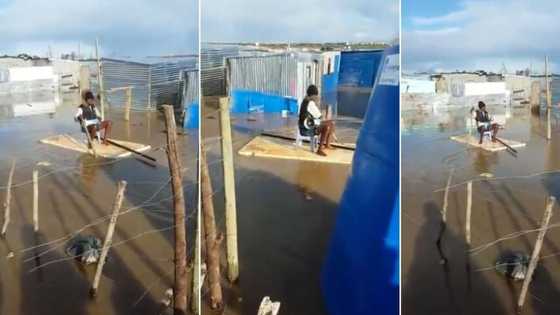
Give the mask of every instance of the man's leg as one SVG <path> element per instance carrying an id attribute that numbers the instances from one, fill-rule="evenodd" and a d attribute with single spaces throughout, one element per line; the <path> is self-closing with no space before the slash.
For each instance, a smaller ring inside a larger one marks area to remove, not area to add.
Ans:
<path id="1" fill-rule="evenodd" d="M 109 120 L 105 120 L 100 123 L 100 130 L 104 130 L 103 137 L 103 144 L 107 145 L 108 144 L 107 139 L 109 138 L 111 130 L 112 124 L 113 123 Z"/>
<path id="2" fill-rule="evenodd" d="M 326 122 L 327 128 L 327 133 L 326 140 L 325 144 L 326 148 L 331 149 L 335 149 L 330 145 L 332 137 L 334 133 L 335 127 L 333 122 L 332 121 L 328 121 Z"/>
<path id="3" fill-rule="evenodd" d="M 327 155 L 324 151 L 324 145 L 326 140 L 327 134 L 328 129 L 326 125 L 321 124 L 318 128 L 319 134 L 320 134 L 319 143 L 319 147 L 317 153 L 318 154 L 322 156 L 326 156 Z"/>
<path id="4" fill-rule="evenodd" d="M 499 128 L 498 124 L 492 124 L 492 141 L 494 142 L 498 141 L 496 139 Z"/>
<path id="5" fill-rule="evenodd" d="M 483 140 L 484 132 L 484 127 L 479 127 L 478 130 L 480 137 L 479 144 L 482 144 Z"/>

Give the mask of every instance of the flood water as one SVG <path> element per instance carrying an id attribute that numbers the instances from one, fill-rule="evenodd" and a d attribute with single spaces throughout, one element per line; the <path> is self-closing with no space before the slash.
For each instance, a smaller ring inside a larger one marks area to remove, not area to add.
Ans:
<path id="1" fill-rule="evenodd" d="M 256 114 L 252 115 L 232 115 L 238 224 L 238 237 L 240 272 L 239 282 L 233 286 L 223 281 L 226 306 L 224 312 L 209 310 L 207 292 L 202 292 L 205 314 L 255 314 L 263 297 L 268 296 L 274 301 L 281 302 L 280 314 L 326 315 L 320 285 L 320 273 L 336 215 L 338 204 L 351 166 L 242 156 L 235 153 L 255 136 L 264 130 L 295 129 L 294 121 L 275 115 Z M 215 108 L 207 105 L 204 109 L 202 132 L 208 152 L 208 161 L 212 178 L 216 216 L 220 230 L 224 232 L 224 201 L 219 130 L 219 115 Z M 355 131 L 347 134 L 340 133 L 339 138 L 355 137 Z M 225 260 L 223 256 L 222 261 L 222 276 L 226 276 Z"/>
<path id="2" fill-rule="evenodd" d="M 23 116 L 14 114 L 22 111 L 4 102 L 0 117 L 0 197 L 3 203 L 11 160 L 16 161 L 12 192 L 11 219 L 6 238 L 0 241 L 0 314 L 121 314 L 158 314 L 163 311 L 160 301 L 164 296 L 164 291 L 173 285 L 173 212 L 165 143 L 166 136 L 162 114 L 155 112 L 132 112 L 129 124 L 123 120 L 123 113 L 117 107 L 106 111 L 106 118 L 113 120 L 112 138 L 150 144 L 153 149 L 147 153 L 158 159 L 155 168 L 134 157 L 115 160 L 98 158 L 40 143 L 40 139 L 59 134 L 67 133 L 78 139 L 83 139 L 78 124 L 73 121 L 73 114 L 78 103 L 77 96 L 65 96 L 64 102 L 48 113 L 33 114 L 34 102 L 30 103 Z M 103 240 L 109 220 L 97 220 L 110 214 L 117 184 L 121 179 L 128 182 L 121 212 L 127 212 L 119 216 L 110 252 L 102 276 L 96 299 L 88 297 L 96 265 L 84 267 L 65 254 L 66 236 L 82 229 L 81 235 L 93 235 Z M 178 137 L 184 168 L 184 186 L 186 195 L 190 258 L 194 245 L 194 215 L 196 207 L 196 158 L 198 134 L 187 131 Z M 50 166 L 39 166 L 39 233 L 33 233 L 32 214 L 32 172 L 36 162 L 49 162 Z"/>
<path id="3" fill-rule="evenodd" d="M 504 130 L 499 131 L 498 137 L 527 143 L 527 147 L 519 148 L 516 156 L 506 151 L 489 152 L 452 141 L 449 136 L 467 134 L 468 108 L 459 108 L 437 112 L 405 111 L 402 115 L 402 304 L 403 314 L 514 314 L 522 283 L 509 280 L 492 269 L 499 254 L 508 251 L 521 251 L 530 256 L 537 236 L 536 232 L 522 234 L 517 237 L 491 244 L 488 248 L 470 254 L 465 236 L 467 181 L 473 180 L 473 200 L 471 226 L 472 236 L 470 248 L 475 249 L 515 232 L 534 229 L 540 226 L 548 196 L 560 197 L 560 127 L 557 108 L 553 111 L 552 128 L 552 140 L 546 141 L 546 115 L 532 116 L 527 109 L 511 109 L 489 106 L 490 113 L 504 114 L 507 120 Z M 557 314 L 560 310 L 560 246 L 560 229 L 554 228 L 547 232 L 538 266 L 521 314 Z M 437 242 L 441 230 L 443 197 L 448 175 L 454 169 L 447 213 L 447 224 L 441 239 L 441 250 L 438 250 Z M 550 225 L 560 223 L 560 208 L 556 205 Z"/>

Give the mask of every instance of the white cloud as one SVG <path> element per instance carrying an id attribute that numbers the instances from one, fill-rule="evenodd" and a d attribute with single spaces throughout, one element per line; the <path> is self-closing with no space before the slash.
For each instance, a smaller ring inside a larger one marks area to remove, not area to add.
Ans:
<path id="1" fill-rule="evenodd" d="M 163 1 L 133 0 L 112 1 L 108 0 L 84 0 L 80 1 L 60 0 L 43 1 L 33 0 L 18 0 L 10 2 L 0 10 L 0 39 L 0 53 L 13 53 L 24 52 L 43 53 L 47 51 L 48 44 L 52 45 L 54 50 L 67 47 L 77 47 L 78 43 L 84 46 L 93 45 L 96 37 L 100 38 L 104 54 L 141 56 L 155 54 L 195 52 L 197 48 L 198 21 L 197 20 L 198 11 L 197 0 L 167 0 Z"/>
<path id="2" fill-rule="evenodd" d="M 550 55 L 552 60 L 560 57 L 560 42 L 555 40 L 560 28 L 560 12 L 557 8 L 557 1 L 542 0 L 537 3 L 523 0 L 513 0 L 483 1 L 467 0 L 461 9 L 445 16 L 423 21 L 431 26 L 429 30 L 422 30 L 422 25 L 414 24 L 410 29 L 403 29 L 402 47 L 403 71 L 428 70 L 438 67 L 449 70 L 462 69 L 473 70 L 479 68 L 490 70 L 499 70 L 504 62 L 510 71 L 527 67 L 532 63 L 535 69 L 540 68 L 546 54 Z"/>
<path id="3" fill-rule="evenodd" d="M 389 41 L 397 37 L 399 32 L 398 0 L 358 0 L 348 1 L 326 0 L 312 0 L 306 1 L 296 0 L 274 1 L 250 0 L 203 0 L 202 5 L 202 40 L 230 42 L 239 41 L 267 42 L 276 41 L 351 41 L 356 39 L 355 34 L 361 40 L 378 40 Z"/>

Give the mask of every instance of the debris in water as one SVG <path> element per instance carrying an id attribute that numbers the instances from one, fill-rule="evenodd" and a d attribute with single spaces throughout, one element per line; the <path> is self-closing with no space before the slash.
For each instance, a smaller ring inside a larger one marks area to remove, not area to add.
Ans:
<path id="1" fill-rule="evenodd" d="M 257 315 L 277 315 L 279 311 L 280 307 L 280 302 L 272 302 L 268 296 L 265 296 L 262 301 L 259 308 L 258 313 Z"/>
<path id="2" fill-rule="evenodd" d="M 491 173 L 481 173 L 480 176 L 483 177 L 488 178 L 492 178 L 495 176 Z"/>
<path id="3" fill-rule="evenodd" d="M 80 260 L 84 265 L 95 263 L 99 260 L 102 245 L 100 240 L 95 237 L 90 235 L 84 236 L 79 235 L 69 241 L 66 250 L 66 254 L 70 256 Z"/>
<path id="4" fill-rule="evenodd" d="M 501 255 L 496 261 L 495 266 L 496 271 L 505 276 L 515 280 L 524 280 L 528 271 L 529 260 L 529 256 L 521 252 L 506 252 Z"/>
<path id="5" fill-rule="evenodd" d="M 170 288 L 165 291 L 165 297 L 161 302 L 165 307 L 169 307 L 171 304 L 173 300 L 173 290 L 174 289 Z"/>
<path id="6" fill-rule="evenodd" d="M 8 259 L 10 259 L 14 257 L 14 254 L 11 250 L 6 257 Z"/>

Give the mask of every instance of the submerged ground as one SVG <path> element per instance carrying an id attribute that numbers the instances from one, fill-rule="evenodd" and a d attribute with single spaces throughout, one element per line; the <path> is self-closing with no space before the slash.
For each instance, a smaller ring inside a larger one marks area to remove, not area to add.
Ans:
<path id="1" fill-rule="evenodd" d="M 78 101 L 76 97 L 67 97 L 54 113 L 11 118 L 8 104 L 2 103 L 5 110 L 0 118 L 0 198 L 4 201 L 5 188 L 12 159 L 16 162 L 11 210 L 12 216 L 6 239 L 0 241 L 0 314 L 120 314 L 157 314 L 163 310 L 160 301 L 173 282 L 173 221 L 169 175 L 165 150 L 165 125 L 161 114 L 157 112 L 132 112 L 130 123 L 124 122 L 122 112 L 117 108 L 108 111 L 107 116 L 114 121 L 113 138 L 149 144 L 154 148 L 149 153 L 158 159 L 156 167 L 150 166 L 133 157 L 117 160 L 95 159 L 91 156 L 38 143 L 39 139 L 57 134 L 68 133 L 82 140 L 77 124 L 71 119 Z M 38 247 L 42 244 L 60 239 L 87 226 L 80 234 L 93 235 L 103 239 L 107 229 L 107 220 L 95 221 L 110 214 L 117 183 L 120 179 L 128 182 L 122 211 L 130 210 L 119 217 L 113 241 L 115 247 L 110 251 L 96 299 L 89 299 L 88 292 L 93 278 L 94 266 L 83 267 L 65 254 L 65 240 Z M 187 206 L 190 256 L 194 243 L 194 210 L 196 206 L 196 170 L 197 134 L 188 132 L 178 137 L 185 168 L 184 182 Z M 33 233 L 32 218 L 32 171 L 36 162 L 48 161 L 50 166 L 40 167 L 39 196 L 40 230 L 38 234 Z"/>
<path id="2" fill-rule="evenodd" d="M 223 281 L 226 307 L 223 314 L 256 314 L 263 296 L 270 296 L 272 300 L 281 302 L 280 314 L 322 315 L 326 313 L 320 287 L 320 273 L 336 215 L 339 200 L 344 188 L 350 169 L 349 165 L 340 165 L 242 156 L 235 153 L 262 130 L 275 130 L 295 127 L 293 120 L 282 118 L 278 115 L 253 114 L 232 116 L 238 221 L 238 238 L 240 269 L 239 282 L 233 286 Z M 205 99 L 203 110 L 203 142 L 206 146 L 215 195 L 214 200 L 219 229 L 224 232 L 224 199 L 222 179 L 219 116 L 215 99 Z M 356 130 L 338 134 L 340 141 L 355 141 Z M 222 314 L 222 312 L 209 310 L 207 292 L 203 292 L 205 314 Z M 225 258 L 223 258 L 222 275 L 226 275 Z"/>
<path id="3" fill-rule="evenodd" d="M 468 108 L 443 109 L 436 112 L 418 111 L 403 111 L 402 142 L 402 302 L 403 314 L 417 315 L 430 314 L 515 314 L 517 299 L 521 290 L 521 283 L 508 280 L 494 270 L 493 266 L 499 254 L 510 250 L 521 251 L 530 255 L 538 233 L 523 233 L 517 237 L 492 244 L 486 249 L 469 254 L 465 234 L 467 188 L 466 181 L 473 180 L 472 235 L 472 250 L 512 233 L 536 228 L 540 225 L 548 196 L 560 197 L 560 126 L 555 108 L 552 123 L 552 140 L 546 141 L 546 115 L 531 115 L 529 109 L 509 109 L 493 106 L 489 111 L 510 116 L 499 137 L 528 143 L 525 148 L 519 148 L 517 157 L 505 151 L 491 153 L 449 140 L 451 135 L 467 134 Z M 542 251 L 542 255 L 521 314 L 557 314 L 560 310 L 560 228 L 548 230 Z M 436 245 L 441 229 L 441 212 L 444 193 L 440 190 L 445 187 L 448 175 L 454 169 L 447 213 L 447 229 L 442 233 L 441 253 Z M 560 223 L 560 207 L 556 205 L 550 225 Z M 445 257 L 447 264 L 441 262 Z"/>

